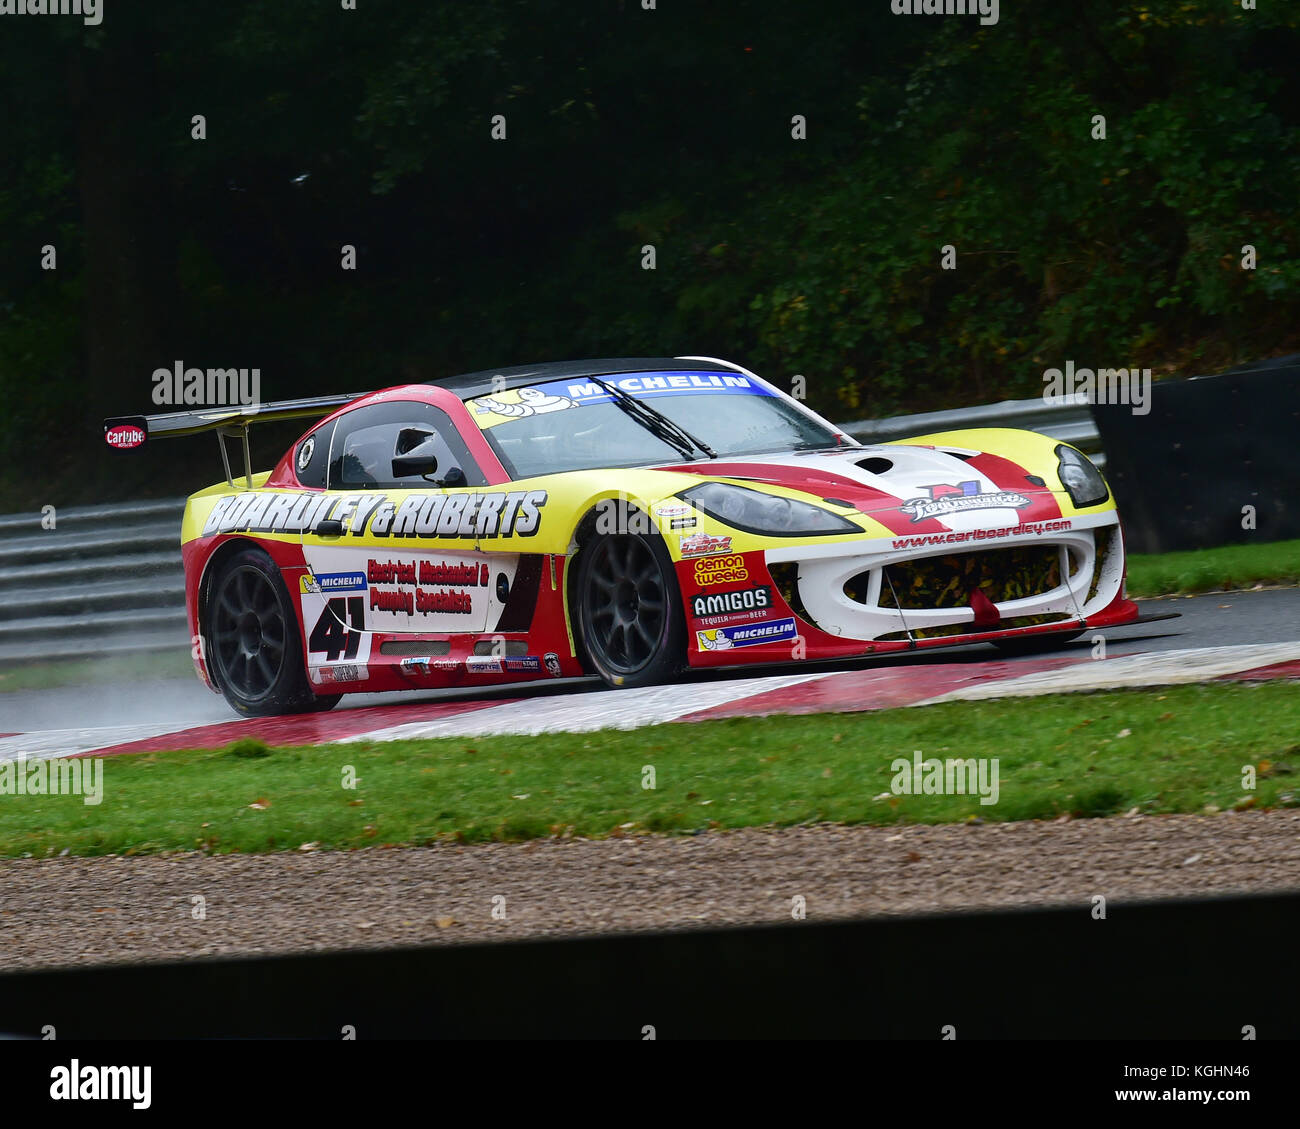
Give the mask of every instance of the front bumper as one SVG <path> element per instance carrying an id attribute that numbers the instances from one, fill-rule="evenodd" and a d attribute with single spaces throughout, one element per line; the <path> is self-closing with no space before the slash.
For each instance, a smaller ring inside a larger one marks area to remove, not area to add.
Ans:
<path id="1" fill-rule="evenodd" d="M 847 641 L 904 641 L 940 637 L 950 641 L 1026 627 L 1077 625 L 1110 608 L 1122 595 L 1124 560 L 1122 533 L 1114 510 L 1091 518 L 1039 523 L 1029 531 L 1001 536 L 999 531 L 937 535 L 927 538 L 897 538 L 868 547 L 854 543 L 769 549 L 764 553 L 770 573 L 795 615 L 820 633 Z M 932 606 L 925 606 L 925 596 L 898 592 L 898 577 L 929 563 L 960 571 L 961 559 L 1002 554 L 1031 549 L 1037 559 L 1057 557 L 1053 580 L 1020 595 L 1006 597 L 1005 588 L 985 573 L 984 587 L 976 594 L 948 591 Z"/>

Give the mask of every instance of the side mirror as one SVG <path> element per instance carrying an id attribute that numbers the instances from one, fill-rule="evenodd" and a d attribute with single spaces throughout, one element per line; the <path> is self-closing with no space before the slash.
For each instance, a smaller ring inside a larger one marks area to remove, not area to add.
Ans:
<path id="1" fill-rule="evenodd" d="M 392 460 L 392 475 L 395 479 L 414 476 L 426 476 L 435 473 L 439 464 L 434 454 L 435 444 L 434 440 L 430 439 L 404 454 L 395 456 Z"/>

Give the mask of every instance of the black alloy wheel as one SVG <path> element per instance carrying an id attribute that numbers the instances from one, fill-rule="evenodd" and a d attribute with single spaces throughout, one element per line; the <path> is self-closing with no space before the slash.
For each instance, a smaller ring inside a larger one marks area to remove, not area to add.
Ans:
<path id="1" fill-rule="evenodd" d="M 297 622 L 278 568 L 265 553 L 253 549 L 241 551 L 226 562 L 211 584 L 206 605 L 205 637 L 211 673 L 231 706 L 246 717 L 319 711 L 331 708 L 339 699 L 338 695 L 318 696 L 311 691 L 305 672 Z"/>
<path id="2" fill-rule="evenodd" d="M 684 616 L 670 558 L 660 539 L 652 534 L 624 533 L 598 536 L 580 554 L 578 572 L 578 632 L 591 666 L 611 687 L 635 687 L 666 681 L 682 669 L 685 633 Z"/>

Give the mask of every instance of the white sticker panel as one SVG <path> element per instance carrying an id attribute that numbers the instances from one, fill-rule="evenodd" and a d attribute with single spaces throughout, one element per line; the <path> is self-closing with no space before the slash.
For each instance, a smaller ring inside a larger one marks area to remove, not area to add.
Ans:
<path id="1" fill-rule="evenodd" d="M 348 627 L 366 633 L 482 633 L 487 620 L 490 593 L 499 565 L 484 555 L 471 552 L 397 549 L 391 551 L 363 547 L 303 546 L 310 572 L 301 581 L 305 611 L 309 599 L 316 601 L 346 600 L 347 609 L 363 608 L 359 623 L 354 615 Z"/>

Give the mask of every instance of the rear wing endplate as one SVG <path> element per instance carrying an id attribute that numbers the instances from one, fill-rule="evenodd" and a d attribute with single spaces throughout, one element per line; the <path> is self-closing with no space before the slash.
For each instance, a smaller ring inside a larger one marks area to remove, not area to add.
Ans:
<path id="1" fill-rule="evenodd" d="M 113 417 L 104 421 L 105 442 L 116 451 L 136 449 L 152 438 L 178 438 L 209 432 L 216 432 L 228 485 L 235 487 L 226 442 L 227 438 L 240 439 L 243 451 L 245 480 L 248 488 L 252 486 L 251 458 L 248 438 L 249 428 L 254 424 L 321 417 L 360 398 L 366 393 L 352 393 L 250 405 L 237 405 L 144 416 Z"/>

